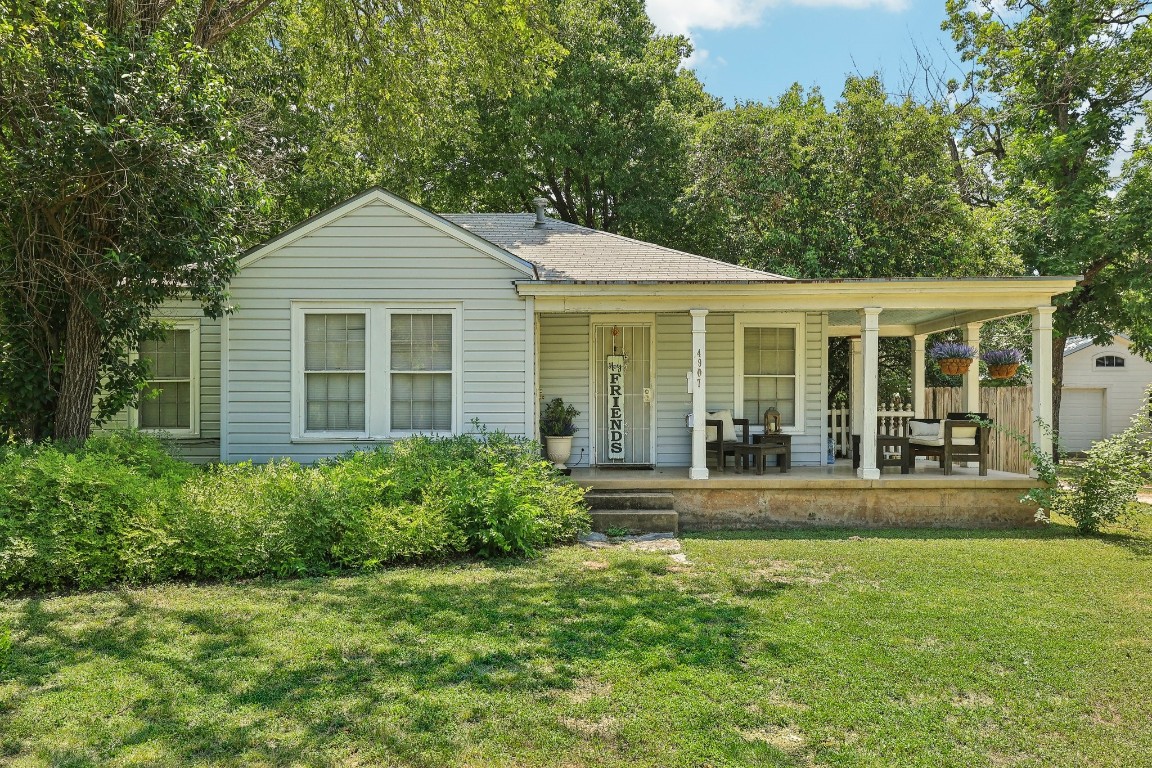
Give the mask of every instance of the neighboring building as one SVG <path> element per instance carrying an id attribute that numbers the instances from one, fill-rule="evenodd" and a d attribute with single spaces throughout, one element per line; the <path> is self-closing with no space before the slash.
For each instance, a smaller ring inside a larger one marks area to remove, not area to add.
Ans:
<path id="1" fill-rule="evenodd" d="M 1152 383 L 1152 364 L 1130 349 L 1130 340 L 1118 334 L 1109 345 L 1094 345 L 1091 338 L 1070 338 L 1065 348 L 1060 414 L 1060 441 L 1063 449 L 1072 452 L 1087 451 L 1094 442 L 1116 434 L 1126 428 L 1140 408 L 1147 408 L 1146 391 Z"/>
<path id="2" fill-rule="evenodd" d="M 436 215 L 380 189 L 372 189 L 304 222 L 245 255 L 230 288 L 235 311 L 221 320 L 206 319 L 193 304 L 171 304 L 163 313 L 175 323 L 166 341 L 141 351 L 154 357 L 161 396 L 125 416 L 132 425 L 169 431 L 193 459 L 235 461 L 287 457 L 307 462 L 416 433 L 466 432 L 475 419 L 489 428 L 537 437 L 540 402 L 559 396 L 581 411 L 573 461 L 576 465 L 681 467 L 693 479 L 705 478 L 704 411 L 727 409 L 758 424 L 763 411 L 775 406 L 792 438 L 793 466 L 820 466 L 826 462 L 828 338 L 854 337 L 858 425 L 875 423 L 879 336 L 915 336 L 921 364 L 924 335 L 954 327 L 977 339 L 981 322 L 1010 315 L 1032 313 L 1036 349 L 1051 349 L 1051 298 L 1075 285 L 1071 277 L 855 280 L 794 280 L 526 213 Z M 617 446 L 607 440 L 606 358 L 626 357 L 622 399 L 625 433 Z M 878 479 L 873 441 L 864 441 L 859 477 Z M 1052 370 L 1041 362 L 1034 367 L 1040 393 Z M 1048 398 L 1039 397 L 1033 408 L 1043 418 Z M 685 426 L 690 413 L 698 429 Z"/>

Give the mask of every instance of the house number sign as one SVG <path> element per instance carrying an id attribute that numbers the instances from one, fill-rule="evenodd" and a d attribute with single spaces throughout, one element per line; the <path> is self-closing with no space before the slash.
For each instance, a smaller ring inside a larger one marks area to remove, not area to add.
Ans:
<path id="1" fill-rule="evenodd" d="M 622 387 L 626 359 L 624 355 L 607 355 L 608 397 L 608 448 L 607 455 L 608 459 L 617 459 L 621 460 L 625 458 L 624 443 L 624 415 Z"/>

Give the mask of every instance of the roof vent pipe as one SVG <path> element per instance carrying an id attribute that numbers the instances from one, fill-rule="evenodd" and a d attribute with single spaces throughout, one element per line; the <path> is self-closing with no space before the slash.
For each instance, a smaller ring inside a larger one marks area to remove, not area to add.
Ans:
<path id="1" fill-rule="evenodd" d="M 541 197 L 535 197 L 532 202 L 535 207 L 536 217 L 534 227 L 537 228 L 544 228 L 547 222 L 546 218 L 545 211 L 549 201 L 545 198 Z"/>

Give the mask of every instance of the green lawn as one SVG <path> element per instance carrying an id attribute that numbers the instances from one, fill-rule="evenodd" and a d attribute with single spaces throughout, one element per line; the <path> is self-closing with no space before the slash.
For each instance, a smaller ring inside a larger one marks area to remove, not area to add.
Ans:
<path id="1" fill-rule="evenodd" d="M 0 763 L 14 765 L 439 766 L 724 766 L 729 765 L 1152 766 L 1152 531 L 1128 531 L 1091 539 L 1055 525 L 1028 532 L 871 531 L 820 530 L 689 536 L 684 545 L 692 565 L 679 565 L 663 555 L 566 547 L 535 561 L 397 569 L 365 576 L 207 586 L 174 586 L 0 602 L 0 619 L 11 628 L 11 650 L 0 649 Z"/>

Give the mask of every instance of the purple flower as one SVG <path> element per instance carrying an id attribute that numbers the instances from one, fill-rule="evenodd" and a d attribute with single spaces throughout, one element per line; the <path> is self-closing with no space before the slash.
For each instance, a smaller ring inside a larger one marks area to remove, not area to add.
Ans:
<path id="1" fill-rule="evenodd" d="M 1007 349 L 989 350 L 981 354 L 981 358 L 988 366 L 996 366 L 1019 365 L 1023 360 L 1023 353 L 1020 349 L 1009 348 Z"/>
<path id="2" fill-rule="evenodd" d="M 929 356 L 937 360 L 946 359 L 973 358 L 976 354 L 974 348 L 962 342 L 952 341 L 942 341 L 934 344 L 928 351 Z"/>

